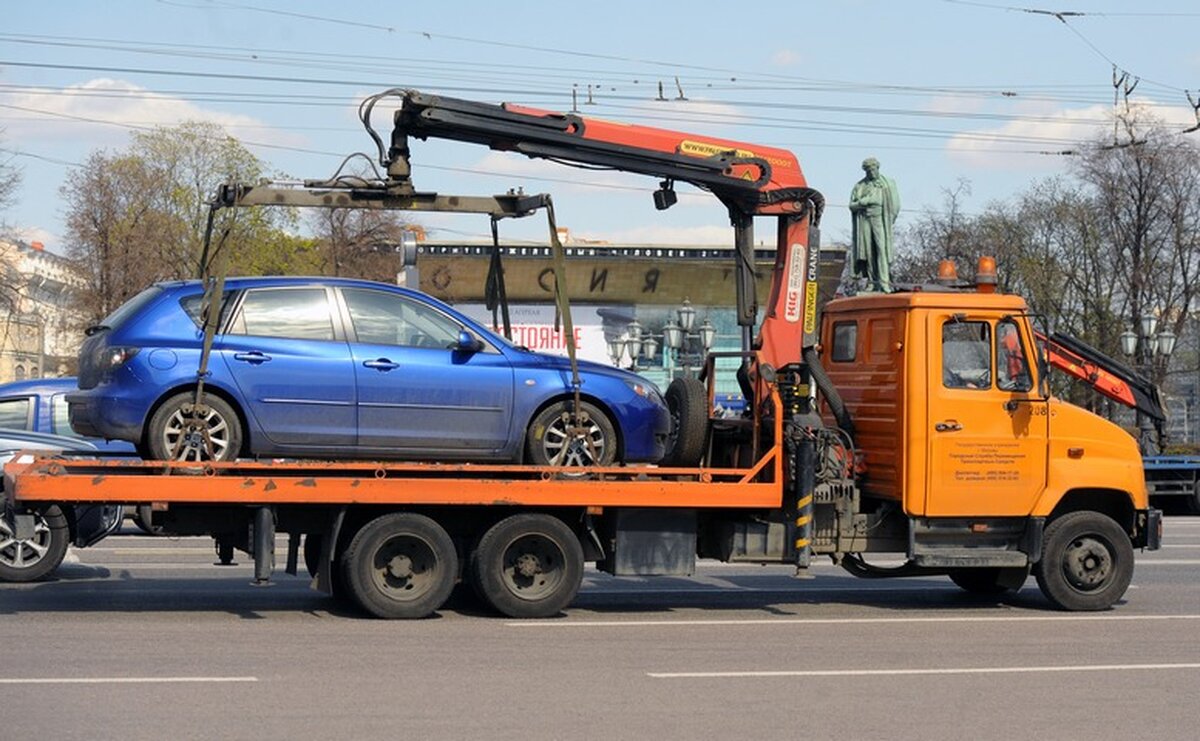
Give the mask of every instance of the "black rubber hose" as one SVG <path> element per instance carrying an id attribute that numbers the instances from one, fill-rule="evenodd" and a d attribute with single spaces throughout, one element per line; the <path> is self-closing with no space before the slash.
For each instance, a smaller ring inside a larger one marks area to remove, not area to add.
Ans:
<path id="1" fill-rule="evenodd" d="M 810 347 L 804 349 L 802 355 L 803 359 L 807 365 L 812 378 L 832 412 L 839 427 L 854 441 L 854 427 L 853 422 L 843 400 L 829 377 L 826 373 L 814 348 Z"/>

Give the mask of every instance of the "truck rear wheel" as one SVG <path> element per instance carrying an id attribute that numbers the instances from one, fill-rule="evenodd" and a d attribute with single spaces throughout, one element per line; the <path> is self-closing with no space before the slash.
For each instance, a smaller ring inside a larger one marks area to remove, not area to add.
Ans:
<path id="1" fill-rule="evenodd" d="M 1044 534 L 1042 559 L 1035 571 L 1038 584 L 1044 595 L 1060 609 L 1071 611 L 1094 611 L 1108 609 L 1123 596 L 1132 579 L 1134 554 L 1132 544 L 1128 536 L 1114 520 L 1100 513 L 1081 511 L 1066 514 L 1050 523 Z"/>
<path id="2" fill-rule="evenodd" d="M 376 617 L 391 619 L 411 619 L 428 617 L 446 602 L 458 577 L 458 561 L 453 541 L 443 528 L 430 518 L 415 513 L 392 513 L 372 520 L 356 533 L 340 559 L 343 567 L 343 583 L 352 598 L 366 611 Z"/>
<path id="3" fill-rule="evenodd" d="M 53 572 L 61 563 L 66 553 L 70 538 L 69 528 L 66 518 L 58 506 L 53 506 L 36 515 L 32 534 L 27 538 L 16 538 L 13 524 L 0 516 L 0 581 L 13 582 L 28 582 L 40 579 Z"/>
<path id="4" fill-rule="evenodd" d="M 472 555 L 469 565 L 469 576 L 478 595 L 500 613 L 512 618 L 543 618 L 558 614 L 573 601 L 581 586 L 584 561 L 582 548 L 576 534 L 556 517 L 540 514 L 518 514 L 502 520 L 485 533 Z"/>

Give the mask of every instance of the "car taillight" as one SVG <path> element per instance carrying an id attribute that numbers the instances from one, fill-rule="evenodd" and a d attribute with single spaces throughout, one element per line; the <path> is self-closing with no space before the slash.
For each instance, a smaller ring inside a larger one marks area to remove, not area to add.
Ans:
<path id="1" fill-rule="evenodd" d="M 134 347 L 111 346 L 103 348 L 98 357 L 98 365 L 102 371 L 111 371 L 123 365 L 138 353 L 140 348 Z"/>

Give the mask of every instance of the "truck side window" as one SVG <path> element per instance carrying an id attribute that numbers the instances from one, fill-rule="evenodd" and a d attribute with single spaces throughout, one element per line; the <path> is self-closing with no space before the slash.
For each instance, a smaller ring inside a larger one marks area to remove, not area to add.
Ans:
<path id="1" fill-rule="evenodd" d="M 991 365 L 990 324 L 982 322 L 946 321 L 942 328 L 943 383 L 946 388 L 986 389 L 991 387 L 990 369 Z"/>
<path id="2" fill-rule="evenodd" d="M 1015 391 L 1028 391 L 1033 387 L 1027 359 L 1020 337 L 1019 329 L 1016 323 L 1010 320 L 1005 320 L 996 325 L 997 386 L 1000 390 Z"/>
<path id="3" fill-rule="evenodd" d="M 833 325 L 832 351 L 831 358 L 833 362 L 853 362 L 856 358 L 857 330 L 857 322 L 840 322 Z"/>

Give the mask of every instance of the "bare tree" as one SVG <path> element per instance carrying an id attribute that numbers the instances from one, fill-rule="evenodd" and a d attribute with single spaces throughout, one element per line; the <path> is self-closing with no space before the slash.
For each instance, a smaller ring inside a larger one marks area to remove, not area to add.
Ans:
<path id="1" fill-rule="evenodd" d="M 318 211 L 313 222 L 318 241 L 322 272 L 329 275 L 356 277 L 390 282 L 394 280 L 399 264 L 395 252 L 403 233 L 413 227 L 396 212 L 370 209 L 332 209 Z"/>
<path id="2" fill-rule="evenodd" d="M 238 142 L 213 124 L 195 122 L 134 135 L 128 149 L 117 154 L 94 153 L 79 173 L 60 189 L 68 207 L 67 226 L 68 253 L 78 261 L 91 280 L 77 298 L 83 320 L 94 322 L 154 281 L 197 276 L 210 201 L 215 187 L 225 181 L 252 182 L 261 177 L 265 166 Z M 295 214 L 285 209 L 244 209 L 221 212 L 220 229 L 230 231 L 224 245 L 236 266 L 259 264 L 263 250 L 299 249 L 303 244 L 288 239 L 281 233 L 295 225 Z"/>
<path id="3" fill-rule="evenodd" d="M 21 180 L 21 171 L 13 164 L 12 156 L 0 162 L 0 216 L 14 203 Z M 16 281 L 13 267 L 8 260 L 0 259 L 0 312 L 11 312 L 16 306 L 18 297 L 15 292 Z M 0 219 L 0 239 L 8 236 L 10 230 L 4 221 Z"/>
<path id="4" fill-rule="evenodd" d="M 1120 331 L 1126 322 L 1148 314 L 1155 314 L 1178 334 L 1186 327 L 1188 311 L 1200 288 L 1197 279 L 1200 268 L 1200 152 L 1179 135 L 1168 133 L 1155 119 L 1136 107 L 1117 119 L 1129 143 L 1122 145 L 1096 145 L 1078 162 L 1077 175 L 1091 193 L 1099 218 L 1098 229 L 1106 248 L 1091 268 L 1104 277 L 1093 279 L 1093 286 L 1111 285 L 1107 315 L 1098 318 L 1109 322 Z M 1159 383 L 1164 379 L 1167 371 L 1165 359 L 1161 358 L 1153 365 L 1152 376 Z"/>

